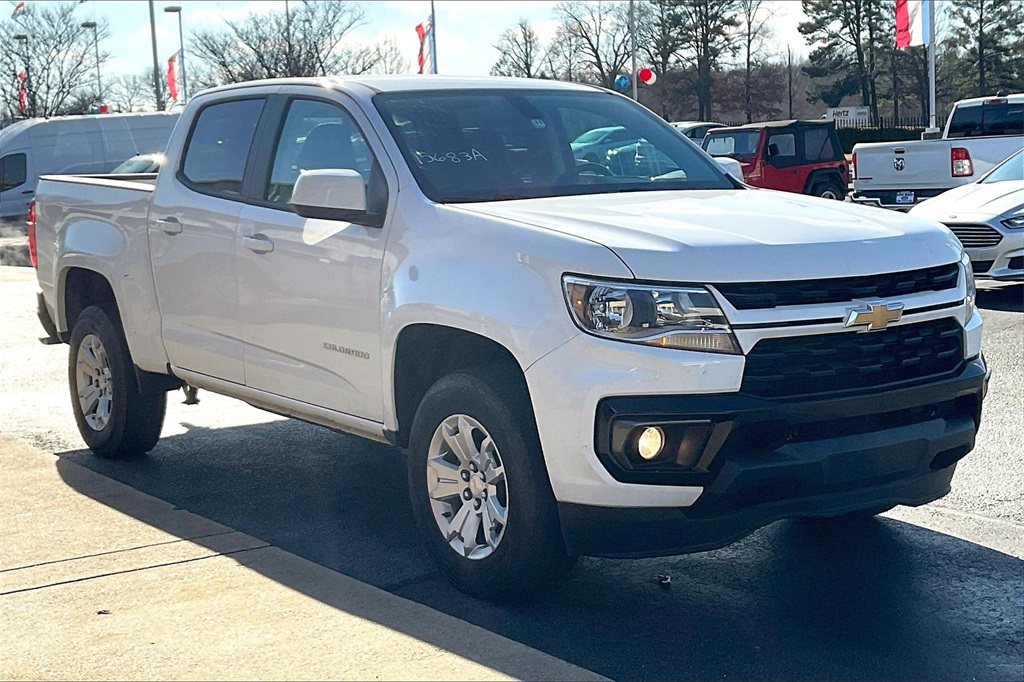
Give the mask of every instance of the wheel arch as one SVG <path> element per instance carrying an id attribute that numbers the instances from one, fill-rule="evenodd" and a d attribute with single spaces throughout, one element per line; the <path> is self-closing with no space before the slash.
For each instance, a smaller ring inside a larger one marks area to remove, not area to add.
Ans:
<path id="1" fill-rule="evenodd" d="M 396 340 L 393 367 L 393 396 L 396 421 L 396 430 L 387 432 L 389 440 L 401 448 L 408 447 L 411 428 L 418 406 L 429 388 L 440 378 L 455 371 L 480 367 L 498 371 L 503 380 L 501 390 L 508 399 L 522 401 L 522 407 L 528 410 L 529 418 L 533 420 L 532 403 L 523 368 L 510 350 L 499 343 L 476 333 L 453 327 L 427 323 L 419 323 L 407 326 L 401 330 Z"/>
<path id="2" fill-rule="evenodd" d="M 834 181 L 841 191 L 844 197 L 848 190 L 843 183 L 842 175 L 837 168 L 825 168 L 811 171 L 807 178 L 803 191 L 804 194 L 810 194 L 815 186 L 821 182 Z"/>

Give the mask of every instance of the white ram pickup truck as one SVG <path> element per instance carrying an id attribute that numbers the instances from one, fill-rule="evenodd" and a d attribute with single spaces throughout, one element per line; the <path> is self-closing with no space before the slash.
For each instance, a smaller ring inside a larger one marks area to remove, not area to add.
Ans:
<path id="1" fill-rule="evenodd" d="M 1007 97 L 991 97 L 967 99 L 957 102 L 949 116 L 941 139 L 927 139 L 897 142 L 861 143 L 854 146 L 851 169 L 853 176 L 851 202 L 907 211 L 916 204 L 952 188 L 975 181 L 1024 146 L 1024 94 L 1014 94 Z"/>
<path id="2" fill-rule="evenodd" d="M 780 518 L 875 514 L 892 506 L 924 504 L 948 494 L 955 464 L 974 447 L 987 380 L 971 270 L 958 240 L 936 222 L 824 200 L 744 187 L 659 117 L 621 95 L 587 86 L 533 80 L 359 77 L 254 82 L 210 90 L 191 100 L 180 118 L 155 181 L 51 176 L 41 181 L 34 210 L 41 317 L 56 339 L 70 344 L 69 378 L 74 411 L 85 443 L 100 457 L 136 456 L 157 446 L 168 392 L 184 384 L 238 398 L 261 408 L 399 447 L 408 453 L 408 486 L 423 540 L 445 576 L 470 594 L 497 600 L 525 597 L 561 576 L 575 556 L 641 557 L 718 548 Z M 590 128 L 625 127 L 675 166 L 656 176 L 574 159 L 570 142 Z"/>

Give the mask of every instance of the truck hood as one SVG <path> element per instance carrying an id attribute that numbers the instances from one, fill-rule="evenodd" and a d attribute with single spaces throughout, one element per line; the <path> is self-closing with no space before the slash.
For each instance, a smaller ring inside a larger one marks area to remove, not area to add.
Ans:
<path id="1" fill-rule="evenodd" d="M 962 250 L 953 234 L 934 222 L 874 208 L 861 207 L 840 202 L 766 190 L 691 190 L 585 195 L 466 204 L 457 205 L 459 209 L 544 228 L 601 244 L 614 251 L 639 279 L 681 282 L 741 282 L 825 278 L 876 274 L 929 267 L 956 262 Z"/>
<path id="2" fill-rule="evenodd" d="M 1018 211 L 1024 207 L 1024 181 L 1006 181 L 982 184 L 974 183 L 949 190 L 916 206 L 910 213 L 914 216 L 946 222 L 951 221 L 961 222 L 966 218 L 972 219 L 991 218 Z"/>

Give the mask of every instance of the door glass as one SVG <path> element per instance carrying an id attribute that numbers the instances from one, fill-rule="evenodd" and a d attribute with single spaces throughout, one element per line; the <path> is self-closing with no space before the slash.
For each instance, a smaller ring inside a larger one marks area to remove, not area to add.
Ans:
<path id="1" fill-rule="evenodd" d="M 362 175 L 364 182 L 369 183 L 374 164 L 374 158 L 362 134 L 351 116 L 336 105 L 319 101 L 296 99 L 290 105 L 276 146 L 271 174 L 264 195 L 267 200 L 286 207 L 300 171 L 319 169 L 345 169 L 356 170 Z"/>
<path id="2" fill-rule="evenodd" d="M 26 181 L 26 154 L 22 153 L 17 153 L 4 156 L 0 161 L 0 191 L 5 191 L 16 187 L 22 184 Z"/>
<path id="3" fill-rule="evenodd" d="M 191 188 L 204 193 L 234 198 L 241 195 L 243 177 L 250 149 L 264 103 L 263 99 L 229 101 L 211 105 L 201 111 L 193 128 L 182 166 L 182 173 Z"/>
<path id="4" fill-rule="evenodd" d="M 790 162 L 795 158 L 796 154 L 795 135 L 792 133 L 783 133 L 770 135 L 767 142 L 771 161 Z"/>

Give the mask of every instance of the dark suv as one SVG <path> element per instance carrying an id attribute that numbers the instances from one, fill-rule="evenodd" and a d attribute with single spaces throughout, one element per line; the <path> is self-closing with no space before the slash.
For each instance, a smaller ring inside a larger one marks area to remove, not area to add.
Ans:
<path id="1" fill-rule="evenodd" d="M 710 130 L 701 145 L 711 156 L 729 156 L 739 161 L 743 169 L 744 181 L 755 186 L 812 195 L 839 200 L 844 198 L 849 179 L 848 166 L 832 121 L 812 121 L 790 120 L 754 124 Z"/>

